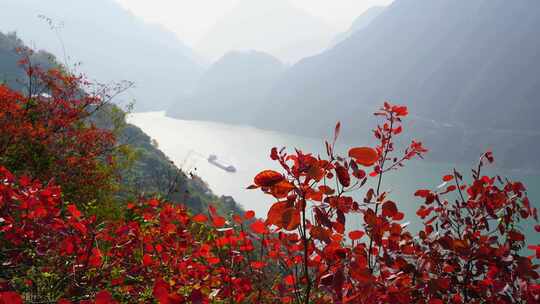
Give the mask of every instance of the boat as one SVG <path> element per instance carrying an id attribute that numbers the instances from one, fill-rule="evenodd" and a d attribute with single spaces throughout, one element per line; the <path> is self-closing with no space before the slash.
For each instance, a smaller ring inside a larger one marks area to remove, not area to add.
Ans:
<path id="1" fill-rule="evenodd" d="M 212 154 L 208 158 L 208 162 L 213 165 L 225 171 L 230 173 L 234 173 L 237 171 L 235 167 L 232 165 L 227 164 L 220 161 L 217 156 Z"/>

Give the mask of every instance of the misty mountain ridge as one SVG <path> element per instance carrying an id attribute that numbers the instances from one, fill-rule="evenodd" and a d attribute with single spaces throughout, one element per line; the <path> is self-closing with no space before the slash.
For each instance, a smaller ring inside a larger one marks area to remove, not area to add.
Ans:
<path id="1" fill-rule="evenodd" d="M 529 159 L 540 150 L 540 136 L 537 126 L 537 114 L 540 110 L 540 80 L 537 76 L 540 69 L 540 36 L 536 33 L 540 25 L 540 1 L 528 0 L 513 1 L 491 0 L 458 1 L 446 0 L 427 1 L 413 0 L 397 0 L 390 6 L 364 30 L 357 32 L 331 50 L 304 60 L 290 68 L 280 79 L 263 104 L 264 108 L 251 122 L 260 127 L 320 137 L 330 131 L 337 120 L 341 120 L 345 125 L 344 136 L 351 138 L 368 130 L 372 122 L 358 120 L 375 109 L 385 100 L 408 105 L 416 116 L 413 120 L 417 137 L 426 138 L 427 145 L 433 147 L 433 154 L 459 160 L 470 159 L 490 147 L 504 156 L 500 160 L 510 166 L 525 166 L 521 160 Z M 447 147 L 448 137 L 456 143 L 455 147 Z M 272 117 L 280 117 L 280 124 L 275 124 Z M 533 145 L 526 151 L 522 150 L 523 145 Z"/>
<path id="2" fill-rule="evenodd" d="M 385 10 L 386 6 L 375 6 L 368 9 L 354 20 L 350 28 L 346 32 L 338 33 L 330 45 L 333 47 L 348 38 L 352 35 L 361 30 L 367 27 L 376 18 Z"/>
<path id="3" fill-rule="evenodd" d="M 446 0 L 431 1 L 400 0 L 387 9 L 383 18 L 377 18 L 369 28 L 354 35 L 335 48 L 320 55 L 305 60 L 289 69 L 269 99 L 284 106 L 292 105 L 292 100 L 310 100 L 318 105 L 340 103 L 347 107 L 337 109 L 337 113 L 352 113 L 348 110 L 375 105 L 386 99 L 411 105 L 419 116 L 451 123 L 467 123 L 488 128 L 530 129 L 535 126 L 533 117 L 521 120 L 518 128 L 514 119 L 521 110 L 514 106 L 509 108 L 516 111 L 509 116 L 495 118 L 487 111 L 476 113 L 481 107 L 503 110 L 510 100 L 525 107 L 535 107 L 534 90 L 540 89 L 537 78 L 532 76 L 540 64 L 537 59 L 540 48 L 540 39 L 534 32 L 540 22 L 540 16 L 536 13 L 540 7 L 540 2 L 531 0 L 518 1 L 509 6 L 504 0 L 475 0 L 466 2 Z M 487 115 L 480 122 L 475 114 Z"/>
<path id="4" fill-rule="evenodd" d="M 220 19 L 196 47 L 201 53 L 213 59 L 219 58 L 228 51 L 239 50 L 255 50 L 265 52 L 275 56 L 285 63 L 294 63 L 301 59 L 318 53 L 324 49 L 335 35 L 334 30 L 323 21 L 290 4 L 289 0 L 242 0 L 230 11 L 224 17 Z"/>
<path id="5" fill-rule="evenodd" d="M 247 117 L 255 115 L 258 111 L 258 102 L 264 100 L 273 85 L 286 68 L 278 59 L 268 54 L 256 51 L 233 51 L 227 53 L 210 67 L 201 78 L 193 92 L 179 99 L 166 113 L 170 116 L 185 119 L 218 121 L 230 123 L 243 123 Z"/>
<path id="6" fill-rule="evenodd" d="M 412 114 L 409 120 L 410 134 L 425 141 L 437 159 L 449 161 L 464 161 L 473 160 L 486 149 L 493 149 L 500 154 L 500 163 L 519 168 L 528 167 L 522 160 L 532 158 L 540 149 L 540 133 L 537 128 L 537 114 L 540 110 L 540 80 L 536 76 L 540 70 L 540 39 L 535 32 L 540 26 L 540 1 L 522 0 L 510 3 L 502 0 L 478 0 L 466 1 L 439 0 L 433 1 L 397 0 L 380 14 L 333 48 L 315 56 L 307 58 L 287 69 L 264 87 L 270 87 L 268 94 L 250 95 L 253 90 L 249 82 L 242 86 L 229 86 L 221 91 L 235 98 L 214 101 L 219 112 L 208 106 L 206 115 L 194 117 L 205 119 L 214 116 L 214 120 L 254 125 L 261 128 L 317 137 L 325 137 L 337 121 L 343 121 L 343 136 L 346 141 L 355 138 L 360 134 L 368 134 L 375 122 L 369 115 L 385 100 L 409 106 Z M 198 87 L 200 96 L 205 95 L 204 100 L 211 100 L 209 86 L 202 81 Z M 170 115 L 189 119 L 189 114 L 180 115 L 181 110 L 178 106 L 176 111 L 169 111 Z M 230 68 L 230 77 L 237 78 L 242 71 Z M 447 144 L 449 137 L 455 145 L 450 148 Z M 224 72 L 220 79 L 228 78 Z M 532 147 L 524 150 L 523 145 Z"/>
<path id="7" fill-rule="evenodd" d="M 0 12 L 0 31 L 16 31 L 21 38 L 32 46 L 48 50 L 69 65 L 82 62 L 80 69 L 91 78 L 104 82 L 127 80 L 135 82 L 135 87 L 122 97 L 129 100 L 135 99 L 136 110 L 141 111 L 164 109 L 185 91 L 189 90 L 196 82 L 202 71 L 198 63 L 198 58 L 193 51 L 179 40 L 174 33 L 165 30 L 162 26 L 146 23 L 123 8 L 115 0 L 74 1 L 70 0 L 3 0 Z M 57 35 L 39 15 L 50 18 L 55 25 L 61 24 Z"/>

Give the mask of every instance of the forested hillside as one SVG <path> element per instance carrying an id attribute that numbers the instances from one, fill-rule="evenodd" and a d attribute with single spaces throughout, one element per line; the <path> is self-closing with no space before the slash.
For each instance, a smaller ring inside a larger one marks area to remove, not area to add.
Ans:
<path id="1" fill-rule="evenodd" d="M 113 104 L 107 104 L 94 113 L 90 119 L 99 127 L 114 130 L 117 140 L 117 148 L 122 151 L 124 166 L 118 168 L 119 171 L 115 173 L 120 179 L 116 195 L 124 201 L 136 199 L 141 194 L 147 197 L 157 196 L 183 203 L 195 211 L 206 210 L 209 204 L 214 204 L 222 211 L 227 213 L 241 212 L 240 208 L 231 198 L 215 196 L 202 179 L 196 176 L 190 176 L 188 172 L 184 172 L 174 164 L 153 144 L 151 139 L 137 127 L 126 123 L 125 118 L 126 113 Z M 3 77 L 0 82 L 25 93 L 28 85 L 28 77 L 19 62 L 23 57 L 16 51 L 26 47 L 16 34 L 0 34 L 0 73 Z M 38 51 L 31 54 L 30 59 L 32 64 L 45 70 L 54 67 L 59 67 L 54 56 L 44 51 Z"/>

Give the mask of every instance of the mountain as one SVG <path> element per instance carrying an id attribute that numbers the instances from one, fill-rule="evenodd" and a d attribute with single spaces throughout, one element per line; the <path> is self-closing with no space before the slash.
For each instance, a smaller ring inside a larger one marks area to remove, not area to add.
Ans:
<path id="1" fill-rule="evenodd" d="M 122 167 L 118 174 L 121 178 L 117 193 L 118 202 L 137 199 L 141 196 L 160 196 L 171 201 L 183 203 L 194 212 L 206 212 L 209 204 L 213 204 L 224 214 L 244 212 L 231 197 L 214 195 L 205 182 L 197 176 L 185 173 L 172 163 L 164 153 L 160 151 L 154 141 L 139 128 L 126 122 L 125 113 L 114 105 L 109 104 L 96 111 L 91 118 L 92 122 L 98 127 L 116 130 L 118 144 L 129 156 L 127 160 L 121 160 L 131 165 Z M 27 46 L 14 34 L 4 34 L 0 31 L 0 85 L 6 85 L 16 90 L 23 91 L 26 75 L 24 71 L 17 63 L 22 57 L 14 50 Z M 55 57 L 45 51 L 39 51 L 34 53 L 31 59 L 34 66 L 39 66 L 44 69 L 60 67 Z"/>
<path id="2" fill-rule="evenodd" d="M 210 67 L 202 77 L 193 93 L 187 95 L 172 106 L 167 113 L 171 117 L 186 119 L 219 121 L 231 123 L 243 123 L 246 117 L 252 117 L 259 109 L 265 97 L 276 81 L 286 68 L 278 59 L 264 53 L 255 51 L 234 51 L 228 53 Z"/>
<path id="3" fill-rule="evenodd" d="M 358 119 L 366 117 L 385 100 L 408 105 L 414 115 L 411 122 L 418 137 L 423 138 L 432 149 L 432 154 L 448 160 L 462 160 L 476 158 L 484 149 L 491 148 L 503 154 L 502 162 L 510 166 L 529 167 L 529 159 L 539 152 L 538 114 L 540 110 L 540 80 L 537 76 L 540 70 L 540 1 L 532 0 L 507 1 L 503 0 L 477 0 L 465 1 L 443 0 L 426 1 L 420 0 L 397 0 L 365 29 L 354 34 L 334 48 L 319 55 L 303 60 L 288 70 L 272 90 L 262 110 L 250 122 L 263 127 L 316 136 L 326 135 L 338 120 L 342 121 L 346 138 L 354 138 L 360 134 L 367 134 L 373 121 Z M 279 116 L 279 124 L 274 123 Z"/>
<path id="4" fill-rule="evenodd" d="M 241 0 L 233 9 L 220 19 L 195 48 L 213 59 L 219 58 L 229 51 L 238 50 L 255 50 L 265 52 L 277 57 L 284 62 L 292 63 L 309 56 L 316 54 L 325 48 L 334 36 L 334 31 L 321 20 L 291 5 L 288 0 Z"/>
<path id="5" fill-rule="evenodd" d="M 0 12 L 0 31 L 8 32 L 15 31 L 21 39 L 34 48 L 48 50 L 57 56 L 62 63 L 72 66 L 79 62 L 83 63 L 78 69 L 90 77 L 105 82 L 128 80 L 136 84 L 125 97 L 135 100 L 135 109 L 141 111 L 166 109 L 170 103 L 184 92 L 190 90 L 203 71 L 197 62 L 197 56 L 172 33 L 156 25 L 148 24 L 123 8 L 114 0 L 77 1 L 69 0 L 2 0 Z"/>
<path id="6" fill-rule="evenodd" d="M 26 47 L 23 41 L 14 33 L 4 34 L 0 31 L 0 84 L 4 84 L 14 89 L 19 90 L 23 88 L 24 84 L 23 80 L 26 79 L 26 73 L 20 66 L 18 63 L 20 57 L 15 50 L 17 49 Z M 33 64 L 45 69 L 51 68 L 55 59 L 53 54 L 43 51 L 38 51 L 31 55 L 31 60 Z"/>
<path id="7" fill-rule="evenodd" d="M 334 39 L 331 44 L 331 48 L 332 47 L 338 44 L 348 38 L 355 33 L 365 28 L 376 18 L 385 10 L 386 6 L 375 6 L 370 8 L 354 20 L 350 28 L 345 32 L 339 33 Z"/>

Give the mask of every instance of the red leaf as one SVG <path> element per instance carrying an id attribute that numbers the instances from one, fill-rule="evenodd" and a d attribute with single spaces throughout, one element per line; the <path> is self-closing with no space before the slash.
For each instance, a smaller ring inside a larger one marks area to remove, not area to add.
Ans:
<path id="1" fill-rule="evenodd" d="M 195 222 L 200 223 L 204 223 L 208 221 L 208 217 L 206 215 L 202 214 L 199 214 L 195 216 L 191 219 Z"/>
<path id="2" fill-rule="evenodd" d="M 286 201 L 281 201 L 283 202 L 278 202 L 273 204 L 269 210 L 267 214 L 267 222 L 270 224 L 278 226 L 279 223 L 281 223 L 282 215 L 283 217 L 283 212 L 289 207 L 289 203 Z"/>
<path id="3" fill-rule="evenodd" d="M 356 147 L 358 148 L 353 148 L 349 150 L 349 157 L 354 158 L 357 163 L 368 167 L 373 165 L 378 161 L 379 157 L 378 153 L 375 149 L 368 147 Z"/>
<path id="4" fill-rule="evenodd" d="M 219 263 L 220 261 L 220 259 L 216 257 L 209 257 L 206 259 L 209 264 L 214 265 Z"/>
<path id="5" fill-rule="evenodd" d="M 458 304 L 464 303 L 463 302 L 463 300 L 460 294 L 455 294 L 452 298 L 453 303 Z"/>
<path id="6" fill-rule="evenodd" d="M 22 298 L 19 294 L 15 292 L 8 291 L 6 292 L 0 292 L 0 304 L 23 304 L 23 302 Z"/>
<path id="7" fill-rule="evenodd" d="M 262 221 L 258 220 L 257 220 L 250 225 L 251 230 L 255 233 L 260 234 L 266 234 L 268 231 L 266 226 Z"/>
<path id="8" fill-rule="evenodd" d="M 327 243 L 329 243 L 331 242 L 330 237 L 330 232 L 326 229 L 322 227 L 318 226 L 315 226 L 311 228 L 310 233 L 311 237 L 315 239 L 323 241 Z"/>
<path id="9" fill-rule="evenodd" d="M 246 220 L 249 220 L 255 217 L 255 212 L 251 210 L 249 210 L 245 212 L 244 216 Z"/>
<path id="10" fill-rule="evenodd" d="M 364 179 L 366 176 L 367 175 L 365 171 L 357 168 L 356 162 L 351 162 L 353 169 L 353 176 L 354 176 L 358 179 Z"/>
<path id="11" fill-rule="evenodd" d="M 292 275 L 287 275 L 284 279 L 285 284 L 289 285 L 290 286 L 294 285 L 295 281 L 294 276 Z"/>
<path id="12" fill-rule="evenodd" d="M 282 174 L 272 170 L 265 170 L 260 173 L 254 178 L 254 182 L 257 186 L 266 187 L 270 187 L 276 184 L 285 179 Z"/>
<path id="13" fill-rule="evenodd" d="M 92 250 L 92 254 L 89 259 L 89 265 L 92 267 L 99 267 L 102 263 L 102 256 L 101 251 L 97 248 L 93 248 Z"/>
<path id="14" fill-rule="evenodd" d="M 353 240 L 357 240 L 362 238 L 365 234 L 363 231 L 355 230 L 357 231 L 352 231 L 348 234 L 350 239 Z"/>
<path id="15" fill-rule="evenodd" d="M 143 265 L 146 267 L 148 267 L 152 265 L 153 265 L 153 259 L 150 255 L 146 254 L 143 257 L 142 262 L 143 260 Z"/>
<path id="16" fill-rule="evenodd" d="M 395 203 L 391 201 L 385 201 L 387 202 L 383 203 L 382 210 L 382 214 L 383 216 L 392 218 L 393 217 L 399 212 Z"/>
<path id="17" fill-rule="evenodd" d="M 279 157 L 278 152 L 276 147 L 273 147 L 271 150 L 270 158 L 273 160 L 277 160 Z"/>
<path id="18" fill-rule="evenodd" d="M 315 181 L 319 181 L 323 178 L 325 174 L 325 170 L 318 164 L 314 164 L 310 165 L 307 173 L 307 177 L 308 177 L 315 180 Z"/>
<path id="19" fill-rule="evenodd" d="M 398 116 L 407 116 L 408 114 L 408 110 L 406 106 L 394 105 L 391 107 L 391 111 L 395 113 Z"/>
<path id="20" fill-rule="evenodd" d="M 524 241 L 525 239 L 524 235 L 521 233 L 515 230 L 513 230 L 508 233 L 509 234 L 509 238 L 514 241 Z"/>
<path id="21" fill-rule="evenodd" d="M 67 209 L 73 218 L 78 219 L 80 218 L 82 214 L 75 205 L 71 204 L 67 206 Z"/>
<path id="22" fill-rule="evenodd" d="M 424 219 L 433 211 L 433 207 L 427 208 L 425 206 L 421 206 L 421 208 L 417 210 L 416 214 L 421 218 Z"/>
<path id="23" fill-rule="evenodd" d="M 155 199 L 151 199 L 148 201 L 148 205 L 152 207 L 156 207 L 159 206 L 159 200 Z"/>
<path id="24" fill-rule="evenodd" d="M 461 249 L 465 249 L 469 247 L 469 245 L 467 241 L 458 239 L 454 239 L 452 243 L 455 249 L 459 250 Z"/>
<path id="25" fill-rule="evenodd" d="M 453 180 L 454 176 L 452 175 L 446 175 L 443 177 L 443 181 L 446 182 L 448 182 L 452 180 Z"/>
<path id="26" fill-rule="evenodd" d="M 326 195 L 330 195 L 336 192 L 335 191 L 335 190 L 325 185 L 321 185 L 320 187 L 319 185 L 319 191 L 324 194 Z"/>
<path id="27" fill-rule="evenodd" d="M 339 181 L 341 185 L 342 185 L 345 187 L 349 187 L 350 185 L 350 180 L 351 182 L 350 176 L 347 169 L 343 166 L 339 164 L 336 167 L 336 173 Z"/>
<path id="28" fill-rule="evenodd" d="M 170 303 L 169 298 L 169 285 L 162 279 L 156 279 L 155 284 L 154 282 L 153 294 L 154 298 L 161 304 L 168 304 Z"/>
<path id="29" fill-rule="evenodd" d="M 214 215 L 212 219 L 213 224 L 216 228 L 220 228 L 224 226 L 226 223 L 226 219 L 220 216 Z"/>
<path id="30" fill-rule="evenodd" d="M 333 222 L 332 224 L 332 228 L 337 232 L 340 234 L 344 234 L 345 230 L 345 226 L 341 223 L 337 222 Z"/>
<path id="31" fill-rule="evenodd" d="M 405 216 L 404 213 L 400 212 L 398 212 L 391 218 L 395 221 L 399 221 L 403 220 Z"/>
<path id="32" fill-rule="evenodd" d="M 277 226 L 289 231 L 295 230 L 300 224 L 300 212 L 295 208 L 288 208 L 283 211 L 280 222 Z"/>
<path id="33" fill-rule="evenodd" d="M 287 197 L 288 194 L 295 188 L 293 184 L 286 180 L 283 180 L 279 182 L 272 186 L 270 191 L 273 196 L 277 198 L 282 198 Z"/>
<path id="34" fill-rule="evenodd" d="M 419 197 L 426 198 L 431 194 L 431 191 L 429 190 L 417 190 L 414 195 L 415 196 Z"/>
<path id="35" fill-rule="evenodd" d="M 455 185 L 451 185 L 447 187 L 445 191 L 440 194 L 446 194 L 454 191 L 458 189 L 457 188 Z"/>
<path id="36" fill-rule="evenodd" d="M 288 202 L 284 201 L 273 204 L 270 209 L 267 216 L 267 223 L 271 224 L 286 230 L 291 231 L 295 229 L 299 226 L 300 222 L 300 215 L 299 211 L 294 208 L 290 207 Z"/>
<path id="37" fill-rule="evenodd" d="M 113 299 L 111 294 L 108 291 L 104 290 L 97 293 L 95 299 L 95 304 L 109 304 L 116 303 Z"/>
<path id="38" fill-rule="evenodd" d="M 321 191 L 315 191 L 311 189 L 307 189 L 309 190 L 306 190 L 306 199 L 320 202 L 323 200 L 323 194 L 325 194 Z"/>
<path id="39" fill-rule="evenodd" d="M 238 224 L 242 224 L 244 220 L 242 217 L 236 214 L 235 213 L 232 217 L 234 222 Z"/>
<path id="40" fill-rule="evenodd" d="M 250 263 L 250 264 L 253 269 L 261 269 L 265 267 L 266 263 L 261 261 L 254 261 Z"/>

